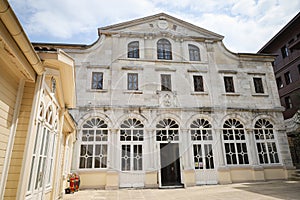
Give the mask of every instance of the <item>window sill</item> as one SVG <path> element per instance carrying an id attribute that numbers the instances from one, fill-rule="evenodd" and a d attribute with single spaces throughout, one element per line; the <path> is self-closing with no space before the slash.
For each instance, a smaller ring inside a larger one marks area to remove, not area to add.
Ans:
<path id="1" fill-rule="evenodd" d="M 125 94 L 143 94 L 143 91 L 139 90 L 128 90 L 123 92 Z"/>
<path id="2" fill-rule="evenodd" d="M 191 92 L 191 95 L 208 95 L 208 92 Z"/>
<path id="3" fill-rule="evenodd" d="M 226 96 L 240 96 L 240 94 L 238 93 L 224 93 L 221 95 Z"/>
<path id="4" fill-rule="evenodd" d="M 168 93 L 172 93 L 173 95 L 177 95 L 177 92 L 175 91 L 166 91 L 158 90 L 157 89 L 156 94 L 163 94 L 161 93 L 165 94 Z"/>
<path id="5" fill-rule="evenodd" d="M 257 97 L 267 97 L 270 95 L 263 93 L 254 93 L 256 94 L 252 94 L 252 96 Z"/>
<path id="6" fill-rule="evenodd" d="M 95 92 L 102 93 L 106 93 L 109 91 L 106 89 L 87 89 L 88 92 Z"/>
<path id="7" fill-rule="evenodd" d="M 104 172 L 108 170 L 108 168 L 96 168 L 98 169 L 92 168 L 79 168 L 78 171 L 79 172 L 82 174 L 84 173 L 88 174 L 89 173 L 100 172 Z"/>

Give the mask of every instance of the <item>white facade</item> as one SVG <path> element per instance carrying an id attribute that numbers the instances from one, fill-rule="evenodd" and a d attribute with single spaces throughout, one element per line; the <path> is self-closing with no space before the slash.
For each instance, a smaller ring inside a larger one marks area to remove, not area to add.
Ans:
<path id="1" fill-rule="evenodd" d="M 273 56 L 253 54 L 236 54 L 227 50 L 222 43 L 222 36 L 162 13 L 148 17 L 106 27 L 99 29 L 99 38 L 92 46 L 64 45 L 64 49 L 75 61 L 76 68 L 77 108 L 71 111 L 77 124 L 78 132 L 73 158 L 73 170 L 81 174 L 81 188 L 155 187 L 174 186 L 188 186 L 198 184 L 210 184 L 287 178 L 292 165 L 276 85 L 271 63 Z"/>

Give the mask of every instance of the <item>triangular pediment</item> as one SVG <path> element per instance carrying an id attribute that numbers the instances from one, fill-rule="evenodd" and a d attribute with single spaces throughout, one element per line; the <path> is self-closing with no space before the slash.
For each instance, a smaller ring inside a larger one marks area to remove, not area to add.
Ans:
<path id="1" fill-rule="evenodd" d="M 167 35 L 177 37 L 187 37 L 207 39 L 218 40 L 222 40 L 223 36 L 220 35 L 202 28 L 187 22 L 166 14 L 164 13 L 161 13 L 154 15 L 129 21 L 109 26 L 103 27 L 98 29 L 99 35 L 104 34 L 115 34 L 138 35 Z"/>

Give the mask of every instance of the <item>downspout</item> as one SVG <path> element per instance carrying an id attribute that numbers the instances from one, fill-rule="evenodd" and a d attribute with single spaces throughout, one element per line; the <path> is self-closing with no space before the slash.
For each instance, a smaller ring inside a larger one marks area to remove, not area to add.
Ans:
<path id="1" fill-rule="evenodd" d="M 5 189 L 8 175 L 11 158 L 12 153 L 13 149 L 14 143 L 17 127 L 20 110 L 22 101 L 23 93 L 24 89 L 25 81 L 24 79 L 21 79 L 19 83 L 18 91 L 14 108 L 16 108 L 14 110 L 12 122 L 10 129 L 10 132 L 7 146 L 6 151 L 3 167 L 3 170 L 1 178 L 0 187 L 0 199 L 3 199 L 4 197 Z"/>
<path id="2" fill-rule="evenodd" d="M 16 42 L 21 51 L 25 54 L 24 55 L 35 71 L 38 75 L 42 75 L 44 69 L 40 59 L 34 50 L 34 49 L 25 33 L 16 16 L 14 12 L 9 4 L 7 0 L 1 0 L 0 3 L 0 15 L 1 19 Z"/>

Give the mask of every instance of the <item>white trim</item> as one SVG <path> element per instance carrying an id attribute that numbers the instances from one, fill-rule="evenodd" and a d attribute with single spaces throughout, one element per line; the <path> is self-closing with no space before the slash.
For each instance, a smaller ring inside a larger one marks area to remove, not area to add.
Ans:
<path id="1" fill-rule="evenodd" d="M 34 131 L 36 127 L 35 123 L 36 115 L 38 114 L 37 110 L 38 111 L 40 104 L 39 104 L 41 96 L 42 87 L 42 83 L 44 80 L 44 73 L 42 76 L 38 76 L 37 78 L 35 90 L 34 95 L 33 102 L 31 110 L 31 114 L 29 123 L 28 128 L 26 141 L 25 145 L 23 158 L 21 170 L 19 180 L 23 180 L 24 181 L 19 181 L 16 199 L 25 199 L 25 197 L 27 190 L 28 179 L 30 172 L 30 167 L 23 167 L 26 166 L 31 166 L 31 158 L 33 149 L 33 145 L 29 144 L 34 142 L 33 136 L 34 137 L 35 135 L 30 133 L 34 133 L 37 131 Z M 31 150 L 31 154 L 28 154 L 29 150 Z"/>
<path id="2" fill-rule="evenodd" d="M 25 80 L 23 79 L 21 79 L 19 83 L 19 85 L 16 100 L 15 104 L 14 109 L 13 117 L 10 129 L 9 137 L 7 145 L 6 151 L 3 168 L 0 184 L 0 199 L 3 199 L 4 197 L 5 190 L 7 178 L 8 175 L 11 158 L 14 142 L 17 128 L 18 120 L 19 115 L 21 106 L 24 89 L 25 84 Z"/>

